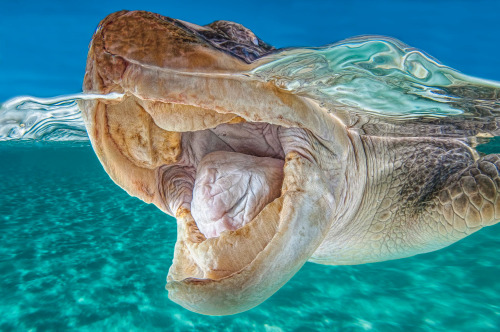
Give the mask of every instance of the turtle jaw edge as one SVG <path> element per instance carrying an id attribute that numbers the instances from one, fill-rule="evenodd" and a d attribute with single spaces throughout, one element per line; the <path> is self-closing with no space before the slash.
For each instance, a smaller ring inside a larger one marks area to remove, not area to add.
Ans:
<path id="1" fill-rule="evenodd" d="M 214 315 L 231 314 L 247 310 L 268 298 L 293 276 L 318 247 L 330 226 L 335 203 L 323 173 L 312 157 L 303 152 L 310 151 L 310 141 L 297 139 L 305 144 L 282 144 L 284 164 L 281 195 L 265 206 L 250 223 L 233 231 L 223 232 L 218 238 L 208 239 L 201 235 L 191 214 L 189 204 L 171 206 L 165 196 L 165 190 L 174 183 L 162 180 L 162 170 L 168 166 L 197 166 L 187 156 L 188 147 L 201 145 L 202 141 L 185 142 L 186 133 L 206 132 L 222 125 L 237 125 L 243 123 L 265 123 L 271 126 L 279 126 L 284 133 L 298 131 L 300 136 L 308 136 L 306 127 L 326 138 L 331 131 L 331 120 L 305 100 L 278 89 L 271 84 L 247 79 L 239 75 L 253 66 L 202 43 L 173 20 L 142 12 L 124 12 L 111 15 L 102 22 L 91 43 L 84 83 L 84 92 L 101 93 L 117 92 L 124 93 L 125 97 L 119 101 L 88 100 L 79 102 L 93 148 L 110 177 L 131 195 L 158 206 L 162 210 L 176 216 L 178 234 L 173 263 L 167 279 L 167 289 L 172 300 L 193 311 Z M 150 49 L 154 45 L 160 49 Z"/>

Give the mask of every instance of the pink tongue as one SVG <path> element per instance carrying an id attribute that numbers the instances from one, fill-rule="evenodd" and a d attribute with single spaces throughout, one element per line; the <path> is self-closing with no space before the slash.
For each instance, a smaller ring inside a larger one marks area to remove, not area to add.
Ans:
<path id="1" fill-rule="evenodd" d="M 267 157 L 258 157 L 232 152 L 219 151 L 208 154 L 200 161 L 197 170 L 191 205 L 191 213 L 199 229 L 207 238 L 217 237 L 225 230 L 236 230 L 252 220 L 268 203 L 280 196 L 283 174 L 284 161 Z"/>

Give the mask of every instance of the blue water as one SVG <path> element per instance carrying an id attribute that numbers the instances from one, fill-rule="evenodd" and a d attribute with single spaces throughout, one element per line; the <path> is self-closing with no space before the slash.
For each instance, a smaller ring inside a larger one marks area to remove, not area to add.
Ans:
<path id="1" fill-rule="evenodd" d="M 189 331 L 202 330 L 313 331 L 317 330 L 434 331 L 497 331 L 500 327 L 500 226 L 487 228 L 443 250 L 402 260 L 367 265 L 327 267 L 309 263 L 275 295 L 252 311 L 228 317 L 208 317 L 192 313 L 169 301 L 164 286 L 176 236 L 174 220 L 149 205 L 129 196 L 108 178 L 88 145 L 6 143 L 0 144 L 0 301 L 0 330 L 70 330 L 150 331 L 157 330 Z M 145 9 L 200 24 L 222 19 L 236 20 L 252 29 L 264 40 L 277 46 L 318 46 L 360 34 L 389 35 L 424 50 L 444 63 L 467 74 L 500 81 L 499 1 L 352 1 L 348 2 L 320 1 L 229 1 L 209 2 L 123 1 L 39 2 L 23 1 L 0 2 L 0 102 L 19 95 L 50 96 L 80 92 L 88 43 L 97 23 L 110 12 L 122 9 Z"/>
<path id="2" fill-rule="evenodd" d="M 261 331 L 367 330 L 384 331 L 399 331 L 403 329 L 419 331 L 482 330 L 497 330 L 500 326 L 500 264 L 499 245 L 500 229 L 496 227 L 487 228 L 443 250 L 402 260 L 356 266 L 325 266 L 307 263 L 297 275 L 271 298 L 256 308 L 236 316 L 218 317 L 203 316 L 188 311 L 168 300 L 164 286 L 176 236 L 175 221 L 155 208 L 129 196 L 110 181 L 89 146 L 69 147 L 59 143 L 31 146 L 3 142 L 0 146 L 2 165 L 0 172 L 0 272 L 2 276 L 0 291 L 0 330 L 66 330 L 149 331 L 158 330 L 181 331 L 227 331 L 247 329 Z"/>
<path id="3" fill-rule="evenodd" d="M 22 0 L 11 1 L 0 0 L 0 102 L 18 95 L 35 95 L 41 97 L 48 97 L 80 91 L 88 45 L 92 34 L 99 21 L 111 12 L 124 9 L 138 9 L 147 10 L 199 24 L 206 24 L 219 19 L 232 20 L 246 25 L 265 41 L 278 47 L 297 46 L 319 46 L 361 34 L 374 34 L 391 36 L 431 54 L 446 65 L 471 75 L 489 79 L 500 80 L 500 44 L 498 39 L 500 2 L 487 0 L 456 1 L 452 0 L 432 1 L 402 1 L 398 0 L 364 1 L 281 0 L 273 1 L 258 0 L 249 2 L 231 0 L 211 1 L 194 0 L 186 1 L 173 1 L 157 0 L 147 1 L 119 0 L 103 1 L 97 0 L 75 1 L 56 0 L 48 1 Z"/>

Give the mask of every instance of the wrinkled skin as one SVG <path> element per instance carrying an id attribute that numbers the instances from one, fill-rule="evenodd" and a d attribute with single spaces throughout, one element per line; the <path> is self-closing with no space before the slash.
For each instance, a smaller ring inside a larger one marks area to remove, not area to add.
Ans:
<path id="1" fill-rule="evenodd" d="M 100 93 L 120 92 L 126 95 L 120 101 L 98 100 L 79 102 L 94 150 L 111 178 L 130 194 L 156 206 L 177 219 L 178 237 L 166 287 L 172 300 L 193 311 L 213 315 L 235 314 L 258 305 L 280 288 L 308 261 L 324 264 L 357 264 L 402 258 L 442 248 L 500 219 L 500 159 L 498 155 L 479 156 L 464 140 L 444 138 L 398 138 L 364 134 L 346 125 L 341 118 L 326 112 L 313 100 L 284 91 L 270 83 L 257 80 L 243 74 L 268 61 L 276 51 L 243 26 L 230 22 L 220 21 L 204 27 L 145 12 L 121 12 L 112 14 L 102 21 L 91 42 L 83 88 L 85 92 Z"/>

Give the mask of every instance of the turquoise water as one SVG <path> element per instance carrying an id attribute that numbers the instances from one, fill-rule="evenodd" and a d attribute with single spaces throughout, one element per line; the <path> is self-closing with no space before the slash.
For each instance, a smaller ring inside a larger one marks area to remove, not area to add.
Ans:
<path id="1" fill-rule="evenodd" d="M 2 276 L 0 291 L 0 330 L 36 331 L 77 329 L 81 331 L 103 330 L 112 331 L 227 331 L 247 329 L 261 331 L 369 330 L 380 331 L 451 331 L 455 330 L 494 331 L 500 328 L 500 258 L 498 253 L 500 230 L 499 226 L 487 228 L 443 250 L 402 260 L 355 266 L 324 266 L 308 263 L 277 293 L 261 305 L 247 312 L 228 317 L 208 317 L 189 312 L 168 300 L 164 284 L 172 258 L 176 235 L 174 220 L 150 205 L 131 197 L 111 182 L 88 145 L 70 146 L 62 143 L 34 144 L 3 142 L 0 146 L 1 165 L 0 170 L 0 269 Z"/>
<path id="2" fill-rule="evenodd" d="M 486 228 L 449 247 L 436 252 L 401 260 L 356 266 L 324 266 L 308 263 L 274 296 L 250 311 L 229 317 L 208 317 L 189 312 L 168 300 L 164 286 L 176 239 L 175 221 L 155 208 L 129 196 L 109 179 L 87 143 L 44 143 L 0 142 L 0 302 L 0 331 L 102 331 L 236 331 L 240 330 L 271 331 L 364 331 L 498 331 L 500 327 L 500 283 L 499 226 Z M 381 34 L 392 36 L 424 50 L 445 63 L 467 74 L 500 81 L 500 64 L 498 36 L 500 2 L 482 1 L 344 1 L 255 1 L 250 4 L 226 0 L 218 3 L 198 1 L 170 3 L 163 1 L 140 2 L 127 0 L 102 2 L 91 0 L 83 2 L 22 0 L 5 2 L 0 10 L 0 103 L 18 95 L 53 96 L 81 91 L 88 42 L 97 23 L 110 12 L 123 9 L 143 9 L 201 24 L 218 19 L 229 19 L 245 24 L 266 41 L 278 47 L 297 46 L 319 46 L 356 35 Z M 56 104 L 65 126 L 45 126 L 47 118 L 11 117 L 1 124 L 0 137 L 33 128 L 31 138 L 87 140 L 75 104 Z M 367 97 L 373 100 L 388 98 L 402 102 L 408 95 L 350 93 L 350 80 L 340 81 L 336 87 L 314 97 L 347 101 L 349 105 L 380 114 L 390 107 L 397 112 L 408 111 L 392 104 L 361 104 Z M 425 104 L 415 111 L 429 115 L 474 114 L 454 103 L 437 114 L 434 105 Z M 285 84 L 290 90 L 311 95 L 311 91 L 301 90 L 300 80 L 288 80 Z M 500 152 L 500 141 L 497 135 L 482 151 L 492 153 Z M 420 68 L 409 66 L 408 71 L 426 79 Z M 419 87 L 405 85 L 415 97 Z M 357 82 L 372 87 L 379 80 Z M 390 59 L 373 57 L 382 66 Z M 348 60 L 350 73 L 357 64 Z M 27 104 L 36 115 L 36 105 Z M 384 81 L 391 73 L 377 77 Z M 376 68 L 364 66 L 359 71 Z"/>

